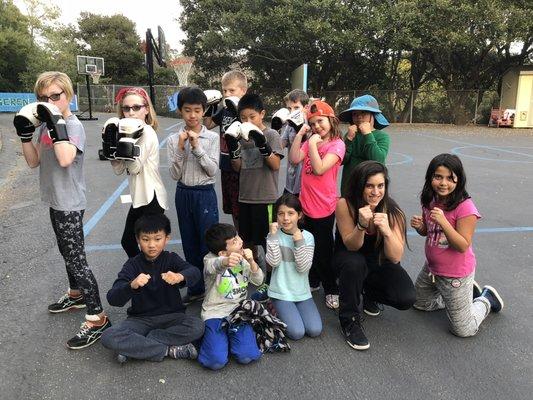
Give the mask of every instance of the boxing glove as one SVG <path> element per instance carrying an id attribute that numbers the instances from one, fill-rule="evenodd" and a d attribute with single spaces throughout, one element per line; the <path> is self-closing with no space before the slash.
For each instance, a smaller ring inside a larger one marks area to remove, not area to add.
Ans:
<path id="1" fill-rule="evenodd" d="M 120 119 L 116 117 L 114 117 L 107 120 L 104 125 L 102 129 L 102 148 L 104 157 L 109 160 L 115 160 L 115 153 L 117 149 L 118 139 L 118 127 Z"/>
<path id="2" fill-rule="evenodd" d="M 239 159 L 241 156 L 241 145 L 238 139 L 231 135 L 228 134 L 224 136 L 224 137 L 228 146 L 229 153 L 230 159 L 235 160 L 235 159 Z"/>
<path id="3" fill-rule="evenodd" d="M 288 124 L 293 127 L 296 131 L 296 132 L 300 132 L 299 131 L 305 122 L 305 120 L 303 110 L 296 110 L 291 113 L 287 119 Z"/>
<path id="4" fill-rule="evenodd" d="M 262 131 L 258 128 L 251 124 L 250 125 L 254 126 L 254 129 L 250 129 L 248 135 L 254 142 L 259 151 L 263 157 L 269 157 L 272 153 L 272 149 L 268 143 L 266 138 Z"/>
<path id="5" fill-rule="evenodd" d="M 211 90 L 205 90 L 204 93 L 207 99 L 207 105 L 206 109 L 204 113 L 204 117 L 211 117 L 217 113 L 218 109 L 218 105 L 222 99 L 223 97 L 221 92 L 217 90 L 209 89 Z"/>
<path id="6" fill-rule="evenodd" d="M 275 130 L 279 130 L 286 122 L 290 115 L 290 111 L 286 108 L 281 108 L 273 114 L 271 122 L 271 128 Z"/>
<path id="7" fill-rule="evenodd" d="M 239 98 L 236 96 L 231 96 L 224 99 L 224 104 L 228 111 L 232 112 L 233 114 L 238 116 L 238 108 Z"/>
<path id="8" fill-rule="evenodd" d="M 27 142 L 31 142 L 34 132 L 37 127 L 43 123 L 38 117 L 37 112 L 37 101 L 26 105 L 20 109 L 18 113 L 15 116 L 13 122 L 17 134 L 20 138 L 23 143 Z"/>
<path id="9" fill-rule="evenodd" d="M 41 102 L 37 104 L 37 112 L 38 118 L 46 124 L 48 131 L 49 136 L 54 144 L 54 145 L 61 142 L 68 142 L 69 139 L 67 131 L 66 122 L 63 117 L 60 111 L 54 104 Z"/>
<path id="10" fill-rule="evenodd" d="M 118 121 L 118 137 L 119 137 L 115 154 L 115 159 L 132 161 L 141 156 L 141 148 L 137 143 L 141 136 L 144 130 L 144 122 L 135 118 L 124 118 Z"/>

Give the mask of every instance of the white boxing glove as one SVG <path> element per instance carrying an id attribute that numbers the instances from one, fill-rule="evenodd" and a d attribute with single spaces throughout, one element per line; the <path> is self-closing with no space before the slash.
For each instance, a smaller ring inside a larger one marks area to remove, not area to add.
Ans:
<path id="1" fill-rule="evenodd" d="M 210 90 L 205 90 L 204 93 L 207 99 L 207 105 L 209 106 L 217 104 L 221 101 L 223 97 L 221 92 L 218 90 L 208 89 Z"/>
<path id="2" fill-rule="evenodd" d="M 224 104 L 227 109 L 232 112 L 236 115 L 238 116 L 238 104 L 240 99 L 236 96 L 231 96 L 224 99 Z"/>
<path id="3" fill-rule="evenodd" d="M 279 130 L 286 122 L 290 115 L 290 110 L 286 108 L 281 108 L 273 114 L 271 122 L 271 128 L 275 130 Z"/>
<path id="4" fill-rule="evenodd" d="M 20 109 L 17 113 L 14 118 L 13 123 L 16 129 L 17 134 L 20 138 L 22 142 L 31 142 L 33 134 L 36 128 L 42 124 L 42 121 L 38 117 L 37 110 L 37 106 L 39 103 L 35 102 L 26 105 Z"/>
<path id="5" fill-rule="evenodd" d="M 137 159 L 141 154 L 141 148 L 137 143 L 141 136 L 144 130 L 145 123 L 139 119 L 133 118 L 124 118 L 119 121 L 118 128 L 118 134 L 119 138 L 115 154 L 115 159 L 129 160 L 131 161 Z"/>
<path id="6" fill-rule="evenodd" d="M 299 131 L 305 122 L 305 118 L 303 110 L 294 110 L 289 116 L 287 120 L 288 124 L 293 127 L 296 131 L 297 132 Z"/>

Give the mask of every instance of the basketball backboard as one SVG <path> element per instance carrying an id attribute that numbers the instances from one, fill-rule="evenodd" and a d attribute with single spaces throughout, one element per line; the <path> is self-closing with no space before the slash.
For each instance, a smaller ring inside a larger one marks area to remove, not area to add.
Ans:
<path id="1" fill-rule="evenodd" d="M 307 86 L 308 72 L 307 74 L 308 65 L 304 63 L 294 70 L 291 75 L 291 86 L 293 90 L 295 89 L 299 89 L 305 91 L 307 91 Z"/>
<path id="2" fill-rule="evenodd" d="M 85 56 L 79 55 L 77 57 L 77 70 L 79 75 L 89 75 L 100 74 L 100 76 L 105 74 L 104 65 L 104 58 L 100 57 Z"/>
<path id="3" fill-rule="evenodd" d="M 167 46 L 164 32 L 160 25 L 159 27 L 158 25 L 158 47 L 160 56 L 163 63 L 167 62 Z"/>

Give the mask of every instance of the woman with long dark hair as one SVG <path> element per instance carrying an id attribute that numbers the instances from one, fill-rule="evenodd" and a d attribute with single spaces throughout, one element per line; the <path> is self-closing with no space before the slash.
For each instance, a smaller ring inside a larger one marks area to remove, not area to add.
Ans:
<path id="1" fill-rule="evenodd" d="M 374 161 L 364 161 L 355 167 L 349 179 L 345 196 L 338 201 L 335 213 L 337 223 L 336 246 L 334 264 L 339 274 L 339 292 L 340 300 L 339 315 L 342 331 L 348 344 L 356 350 L 364 350 L 370 347 L 361 323 L 361 313 L 364 309 L 368 315 L 378 315 L 380 311 L 378 303 L 385 304 L 401 310 L 409 309 L 415 301 L 415 292 L 412 280 L 400 264 L 406 242 L 406 222 L 404 213 L 388 194 L 389 180 L 387 168 L 381 163 Z"/>

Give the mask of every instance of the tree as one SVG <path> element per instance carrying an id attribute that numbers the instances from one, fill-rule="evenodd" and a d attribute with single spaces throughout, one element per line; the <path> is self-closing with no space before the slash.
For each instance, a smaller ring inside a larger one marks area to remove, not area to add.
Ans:
<path id="1" fill-rule="evenodd" d="M 22 89 L 22 82 L 19 76 L 26 68 L 32 43 L 31 37 L 27 28 L 27 19 L 18 9 L 11 0 L 2 0 L 0 3 L 0 54 L 3 54 L 0 58 L 0 91 L 9 92 L 18 91 Z"/>
<path id="2" fill-rule="evenodd" d="M 79 36 L 87 45 L 83 55 L 102 57 L 105 59 L 105 72 L 106 80 L 119 84 L 134 84 L 143 83 L 147 81 L 144 65 L 144 57 L 140 45 L 141 41 L 135 30 L 135 24 L 127 18 L 121 15 L 105 16 L 82 12 L 78 20 L 79 30 Z"/>

